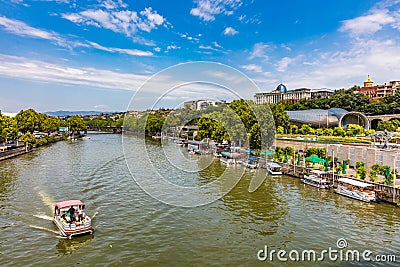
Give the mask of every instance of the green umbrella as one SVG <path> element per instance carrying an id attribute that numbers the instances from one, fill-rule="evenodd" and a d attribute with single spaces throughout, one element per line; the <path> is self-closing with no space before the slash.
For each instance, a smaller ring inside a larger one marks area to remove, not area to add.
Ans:
<path id="1" fill-rule="evenodd" d="M 329 161 L 327 157 L 325 161 L 325 166 L 324 171 L 329 171 Z"/>
<path id="2" fill-rule="evenodd" d="M 299 152 L 298 155 L 297 165 L 301 165 L 301 157 Z"/>
<path id="3" fill-rule="evenodd" d="M 388 186 L 389 182 L 390 168 L 389 166 L 386 166 L 385 173 L 385 184 L 387 184 Z"/>
<path id="4" fill-rule="evenodd" d="M 342 174 L 346 174 L 347 163 L 346 160 L 343 160 L 343 163 Z"/>
<path id="5" fill-rule="evenodd" d="M 305 159 L 309 161 L 312 163 L 325 163 L 325 160 L 315 155 L 312 155 L 308 157 Z"/>

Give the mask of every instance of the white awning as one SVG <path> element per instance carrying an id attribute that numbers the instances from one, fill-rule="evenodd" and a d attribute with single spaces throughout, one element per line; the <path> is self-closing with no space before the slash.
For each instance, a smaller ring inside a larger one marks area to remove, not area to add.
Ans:
<path id="1" fill-rule="evenodd" d="M 364 187 L 362 188 L 372 186 L 374 185 L 366 183 L 360 181 L 352 180 L 354 179 L 344 178 L 339 178 L 338 181 L 341 182 L 345 183 L 359 187 Z"/>
<path id="2" fill-rule="evenodd" d="M 313 170 L 310 172 L 318 175 L 324 174 L 327 174 L 328 172 L 323 171 L 319 170 Z"/>

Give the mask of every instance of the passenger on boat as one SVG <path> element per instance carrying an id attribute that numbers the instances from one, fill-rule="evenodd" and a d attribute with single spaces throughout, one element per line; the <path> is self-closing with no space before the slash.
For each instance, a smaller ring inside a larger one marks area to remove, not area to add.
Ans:
<path id="1" fill-rule="evenodd" d="M 75 210 L 73 206 L 72 205 L 68 211 L 70 214 L 70 216 L 71 222 L 75 220 Z"/>
<path id="2" fill-rule="evenodd" d="M 83 214 L 84 214 L 82 209 L 80 206 L 79 209 L 77 213 L 78 217 L 78 220 L 79 222 L 83 220 Z"/>

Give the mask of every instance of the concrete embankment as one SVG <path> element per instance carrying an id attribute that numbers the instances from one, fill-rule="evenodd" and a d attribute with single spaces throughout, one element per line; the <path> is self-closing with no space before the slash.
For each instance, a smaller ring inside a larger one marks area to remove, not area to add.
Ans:
<path id="1" fill-rule="evenodd" d="M 7 150 L 2 152 L 0 152 L 0 161 L 4 160 L 18 156 L 31 152 L 33 150 L 29 148 L 28 150 L 25 146 L 25 145 L 20 144 L 17 148 L 11 150 Z M 63 137 L 61 136 L 56 136 L 55 138 L 57 142 L 63 140 Z M 46 145 L 48 145 L 47 143 Z"/>
<path id="2" fill-rule="evenodd" d="M 400 204 L 400 188 L 395 187 L 386 185 L 385 184 L 377 183 L 370 181 L 361 180 L 353 177 L 339 175 L 337 174 L 328 173 L 321 175 L 326 179 L 335 185 L 339 178 L 347 178 L 355 180 L 360 181 L 373 185 L 381 200 L 393 204 Z M 298 178 L 303 178 L 305 174 L 310 174 L 312 169 L 307 168 L 298 166 L 295 166 L 291 164 L 285 163 L 279 163 L 282 167 L 282 171 L 284 174 L 292 176 Z"/>
<path id="3" fill-rule="evenodd" d="M 0 161 L 3 160 L 5 160 L 14 157 L 24 154 L 28 153 L 32 150 L 26 150 L 25 147 L 20 147 L 12 150 L 1 152 L 0 153 Z"/>

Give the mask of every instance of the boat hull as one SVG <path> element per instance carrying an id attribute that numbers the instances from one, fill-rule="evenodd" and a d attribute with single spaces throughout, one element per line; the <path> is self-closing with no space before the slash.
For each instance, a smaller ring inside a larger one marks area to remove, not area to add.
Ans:
<path id="1" fill-rule="evenodd" d="M 368 198 L 364 196 L 360 193 L 352 191 L 345 189 L 340 189 L 336 188 L 335 190 L 334 188 L 334 192 L 341 195 L 351 198 L 368 203 L 372 201 L 376 201 L 374 199 Z"/>
<path id="2" fill-rule="evenodd" d="M 281 175 L 284 174 L 280 171 L 272 171 L 271 169 L 267 168 L 268 173 L 271 175 Z"/>
<path id="3" fill-rule="evenodd" d="M 301 179 L 301 182 L 304 184 L 308 185 L 322 189 L 330 189 L 333 187 L 325 185 L 324 185 L 313 183 L 307 180 L 303 179 Z"/>
<path id="4" fill-rule="evenodd" d="M 90 217 L 84 224 L 78 225 L 73 224 L 75 223 L 67 223 L 62 221 L 59 217 L 60 216 L 55 216 L 53 219 L 54 224 L 56 225 L 60 232 L 60 235 L 70 238 L 73 236 L 88 234 L 93 234 L 94 230 L 95 229 L 91 226 L 91 222 Z"/>

